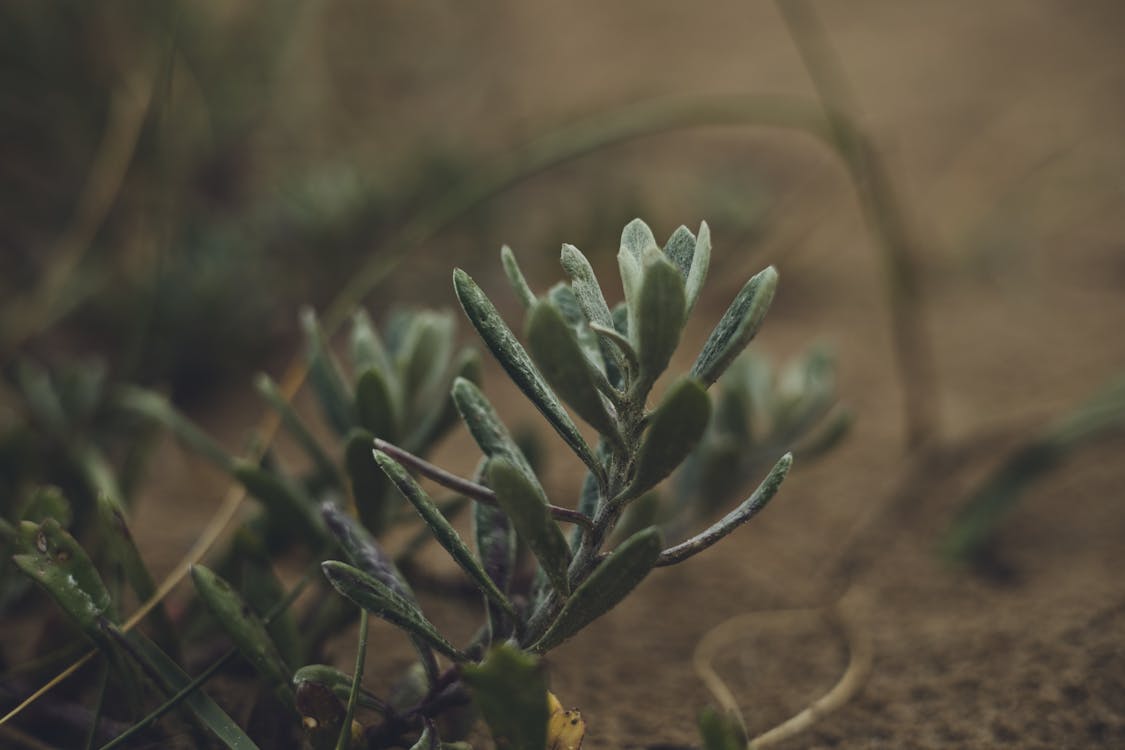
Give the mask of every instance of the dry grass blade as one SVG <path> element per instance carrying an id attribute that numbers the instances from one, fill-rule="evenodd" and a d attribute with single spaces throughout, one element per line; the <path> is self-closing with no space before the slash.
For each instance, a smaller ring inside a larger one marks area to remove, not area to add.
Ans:
<path id="1" fill-rule="evenodd" d="M 747 736 L 745 720 L 736 697 L 712 666 L 716 653 L 722 648 L 737 640 L 746 630 L 765 619 L 781 619 L 787 621 L 802 621 L 810 619 L 829 619 L 839 626 L 847 645 L 849 660 L 845 673 L 829 691 L 789 719 L 749 740 L 748 749 L 755 750 L 773 745 L 807 730 L 819 719 L 845 705 L 861 688 L 869 675 L 873 660 L 873 646 L 869 633 L 863 631 L 840 605 L 827 608 L 822 607 L 757 611 L 735 616 L 721 623 L 706 633 L 697 645 L 693 655 L 693 665 L 697 674 L 722 708 L 734 716 Z"/>

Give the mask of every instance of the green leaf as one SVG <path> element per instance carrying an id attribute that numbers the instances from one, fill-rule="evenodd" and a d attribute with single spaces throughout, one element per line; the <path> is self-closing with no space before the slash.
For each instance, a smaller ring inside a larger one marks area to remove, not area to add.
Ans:
<path id="1" fill-rule="evenodd" d="M 510 646 L 503 645 L 493 649 L 480 665 L 466 665 L 462 670 L 463 680 L 470 687 L 473 699 L 488 725 L 497 746 L 510 750 L 545 750 L 549 715 L 546 676 L 537 658 Z"/>
<path id="2" fill-rule="evenodd" d="M 38 524 L 49 518 L 54 518 L 63 529 L 69 526 L 74 516 L 71 506 L 61 489 L 54 486 L 35 487 L 20 514 L 20 519 Z"/>
<path id="3" fill-rule="evenodd" d="M 537 484 L 538 480 L 533 469 L 522 451 L 487 399 L 476 384 L 459 377 L 453 384 L 452 397 L 462 419 L 485 456 L 490 458 L 503 457 L 521 470 L 529 481 Z"/>
<path id="4" fill-rule="evenodd" d="M 591 364 L 579 345 L 573 331 L 556 308 L 549 303 L 539 302 L 532 307 L 527 326 L 527 338 L 532 355 L 550 384 L 565 402 L 571 406 L 578 415 L 603 435 L 616 442 L 621 440 L 614 417 L 610 414 L 594 380 Z"/>
<path id="5" fill-rule="evenodd" d="M 416 603 L 415 596 L 391 558 L 387 556 L 372 535 L 353 518 L 331 502 L 326 501 L 321 506 L 321 514 L 326 526 L 339 544 L 345 555 L 352 564 L 389 587 L 396 593 L 411 603 Z M 376 463 L 376 469 L 382 472 Z"/>
<path id="6" fill-rule="evenodd" d="M 469 657 L 449 643 L 423 615 L 418 606 L 382 583 L 359 569 L 338 561 L 329 560 L 321 564 L 327 578 L 334 588 L 346 598 L 367 611 L 426 641 L 434 649 L 457 661 L 466 661 Z"/>
<path id="7" fill-rule="evenodd" d="M 703 744 L 702 750 L 745 750 L 747 746 L 747 739 L 744 732 L 736 719 L 730 716 L 721 714 L 712 707 L 707 707 L 701 713 L 698 720 L 699 729 Z"/>
<path id="8" fill-rule="evenodd" d="M 197 590 L 208 609 L 220 623 L 239 651 L 252 665 L 286 704 L 293 705 L 294 698 L 290 682 L 291 675 L 264 623 L 242 599 L 229 583 L 205 567 L 197 564 L 192 566 L 191 575 Z"/>
<path id="9" fill-rule="evenodd" d="M 685 280 L 689 274 L 692 263 L 696 245 L 696 238 L 686 226 L 680 225 L 669 239 L 664 248 L 664 254 Z"/>
<path id="10" fill-rule="evenodd" d="M 473 533 L 479 558 L 487 576 L 503 592 L 507 593 L 515 570 L 517 547 L 515 533 L 509 518 L 501 508 L 479 503 L 473 503 Z M 503 612 L 493 605 L 489 605 L 488 610 L 490 633 L 493 640 L 507 636 L 511 626 L 506 627 Z"/>
<path id="11" fill-rule="evenodd" d="M 629 252 L 639 263 L 654 250 L 659 252 L 659 247 L 651 230 L 647 224 L 637 217 L 624 227 L 621 238 L 620 249 Z"/>
<path id="12" fill-rule="evenodd" d="M 38 525 L 24 521 L 19 528 L 26 552 L 12 557 L 20 569 L 43 588 L 90 638 L 104 644 L 100 624 L 103 619 L 115 620 L 117 616 L 110 595 L 93 563 L 83 547 L 52 518 L 48 518 Z"/>
<path id="13" fill-rule="evenodd" d="M 611 553 L 573 593 L 547 631 L 532 647 L 534 651 L 545 652 L 559 645 L 615 606 L 643 580 L 653 568 L 662 550 L 663 538 L 659 528 L 651 527 L 632 536 Z"/>
<path id="14" fill-rule="evenodd" d="M 324 686 L 333 694 L 342 701 L 347 700 L 354 680 L 352 676 L 330 665 L 318 664 L 310 664 L 302 667 L 295 671 L 292 678 L 292 683 L 299 692 L 302 684 L 311 683 Z M 359 705 L 376 710 L 385 714 L 389 709 L 385 703 L 368 690 L 362 688 L 359 697 Z"/>
<path id="15" fill-rule="evenodd" d="M 192 679 L 154 643 L 136 631 L 125 633 L 116 628 L 111 628 L 111 635 L 120 642 L 127 642 L 132 653 L 144 662 L 147 671 L 167 694 L 175 694 L 191 683 Z M 258 747 L 230 716 L 201 690 L 195 690 L 185 695 L 183 702 L 200 722 L 216 735 L 230 750 L 257 750 Z"/>
<path id="16" fill-rule="evenodd" d="M 300 314 L 300 324 L 306 338 L 308 371 L 309 380 L 316 393 L 327 422 L 340 435 L 344 435 L 356 423 L 352 397 L 343 377 L 339 366 L 324 340 L 315 312 L 309 308 L 305 308 Z"/>
<path id="17" fill-rule="evenodd" d="M 563 244 L 561 254 L 561 265 L 571 280 L 571 284 L 579 304 L 588 322 L 601 325 L 606 328 L 613 328 L 612 316 L 593 268 L 584 254 L 572 245 Z"/>
<path id="18" fill-rule="evenodd" d="M 120 500 L 100 491 L 96 501 L 99 520 L 103 535 L 103 542 L 113 560 L 121 569 L 139 601 L 146 601 L 156 595 L 156 586 L 152 576 L 139 551 L 128 527 Z M 175 629 L 162 602 L 152 609 L 150 621 L 159 640 L 165 649 L 178 652 L 178 640 Z"/>
<path id="19" fill-rule="evenodd" d="M 633 498 L 654 486 L 678 467 L 701 439 L 709 421 L 711 409 L 710 401 L 703 386 L 692 378 L 683 378 L 671 386 L 656 409 L 652 413 L 638 451 L 634 476 L 626 495 Z"/>
<path id="20" fill-rule="evenodd" d="M 529 481 L 524 472 L 514 466 L 509 460 L 497 457 L 489 460 L 486 472 L 489 485 L 494 492 L 500 505 L 511 519 L 517 533 L 528 545 L 556 590 L 564 596 L 570 591 L 567 571 L 570 560 L 570 551 L 564 536 L 549 512 L 547 499 L 538 483 Z"/>
<path id="21" fill-rule="evenodd" d="M 377 465 L 372 454 L 374 440 L 375 436 L 365 430 L 356 429 L 349 432 L 345 445 L 345 462 L 349 477 L 356 508 L 363 523 L 373 534 L 381 534 L 387 527 L 393 510 L 392 495 L 386 477 Z"/>
<path id="22" fill-rule="evenodd" d="M 776 494 L 792 466 L 792 454 L 785 454 L 774 466 L 752 495 L 723 518 L 701 533 L 663 552 L 658 564 L 662 566 L 677 564 L 713 545 L 759 513 Z"/>
<path id="23" fill-rule="evenodd" d="M 632 329 L 640 366 L 640 381 L 646 391 L 666 368 L 679 342 L 684 323 L 686 307 L 683 278 L 671 263 L 661 259 L 647 266 L 645 270 L 638 300 L 636 327 Z"/>
<path id="24" fill-rule="evenodd" d="M 370 317 L 365 310 L 359 309 L 354 313 L 350 337 L 350 351 L 351 361 L 355 372 L 361 373 L 371 369 L 377 369 L 387 374 L 394 371 L 383 343 L 371 321 Z"/>
<path id="25" fill-rule="evenodd" d="M 399 463 L 381 451 L 374 451 L 375 458 L 380 467 L 414 507 L 427 525 L 438 542 L 463 569 L 486 597 L 514 618 L 517 614 L 511 603 L 495 584 L 457 532 L 429 497 Z"/>
<path id="26" fill-rule="evenodd" d="M 453 375 L 445 385 L 440 397 L 436 396 L 428 414 L 424 415 L 416 428 L 408 434 L 404 440 L 403 447 L 413 453 L 422 454 L 429 450 L 446 432 L 458 423 L 458 411 L 450 393 L 453 381 L 460 377 L 479 385 L 483 378 L 482 365 L 478 352 L 472 349 L 465 349 L 460 352 L 452 369 Z"/>
<path id="27" fill-rule="evenodd" d="M 520 268 L 513 252 L 509 246 L 505 245 L 501 248 L 502 265 L 509 281 L 517 296 L 526 308 L 530 308 L 536 301 L 537 297 L 529 285 Z"/>
<path id="28" fill-rule="evenodd" d="M 642 265 L 639 259 L 623 247 L 618 254 L 618 263 L 625 299 L 623 308 L 624 312 L 625 330 L 633 330 L 636 325 L 638 299 L 642 281 Z M 618 324 L 618 316 L 615 309 L 613 313 L 614 319 L 614 327 L 621 332 L 622 326 Z"/>
<path id="29" fill-rule="evenodd" d="M 302 488 L 292 481 L 244 459 L 236 459 L 231 473 L 241 483 L 248 493 L 260 501 L 271 519 L 281 530 L 290 530 L 301 529 L 312 532 L 317 536 L 323 536 L 323 528 L 318 518 L 313 511 L 311 499 Z"/>
<path id="30" fill-rule="evenodd" d="M 355 391 L 355 409 L 360 426 L 375 436 L 393 442 L 397 441 L 399 433 L 398 429 L 399 415 L 395 405 L 394 394 L 384 372 L 376 368 L 370 368 L 362 372 L 356 382 Z"/>
<path id="31" fill-rule="evenodd" d="M 693 309 L 699 297 L 704 282 L 708 273 L 711 253 L 711 240 L 709 227 L 706 222 L 702 222 L 697 237 L 690 270 L 687 275 L 685 287 L 687 314 Z"/>
<path id="32" fill-rule="evenodd" d="M 261 373 L 255 379 L 255 388 L 278 414 L 283 424 L 313 462 L 319 475 L 339 484 L 340 478 L 335 465 L 304 422 L 295 411 L 289 401 L 283 396 L 275 382 L 268 375 Z"/>
<path id="33" fill-rule="evenodd" d="M 454 273 L 454 284 L 459 299 L 467 315 L 483 340 L 511 378 L 582 461 L 592 468 L 597 467 L 592 451 L 554 394 L 547 385 L 524 349 L 504 322 L 489 299 L 463 270 L 457 269 Z"/>
<path id="34" fill-rule="evenodd" d="M 750 279 L 737 295 L 710 335 L 692 368 L 691 374 L 709 387 L 726 369 L 734 359 L 742 352 L 759 330 L 775 293 L 778 279 L 778 273 L 771 265 Z"/>
<path id="35" fill-rule="evenodd" d="M 233 473 L 235 458 L 219 444 L 183 415 L 164 397 L 152 392 L 137 387 L 124 387 L 119 391 L 118 404 L 125 410 L 155 422 L 172 432 L 175 437 L 189 448 L 212 462 L 216 466 L 229 473 Z"/>
<path id="36" fill-rule="evenodd" d="M 396 355 L 396 360 L 405 398 L 413 413 L 420 409 L 428 409 L 438 396 L 439 387 L 444 383 L 453 345 L 454 323 L 451 313 L 423 311 L 414 314 L 404 336 L 403 343 Z"/>

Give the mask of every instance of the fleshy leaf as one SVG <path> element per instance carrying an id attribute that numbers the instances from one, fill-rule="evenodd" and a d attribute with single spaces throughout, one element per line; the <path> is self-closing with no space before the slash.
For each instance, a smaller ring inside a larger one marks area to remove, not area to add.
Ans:
<path id="1" fill-rule="evenodd" d="M 323 412 L 330 426 L 340 435 L 344 435 L 355 423 L 355 417 L 351 394 L 345 383 L 339 366 L 324 340 L 315 312 L 310 307 L 301 311 L 300 324 L 306 338 L 308 371 L 308 378 L 316 393 Z"/>
<path id="2" fill-rule="evenodd" d="M 528 480 L 537 484 L 536 474 L 522 451 L 487 399 L 476 384 L 459 377 L 454 383 L 452 390 L 452 397 L 465 424 L 486 457 L 503 457 L 522 471 Z"/>
<path id="3" fill-rule="evenodd" d="M 771 266 L 753 276 L 739 292 L 710 335 L 692 368 L 691 374 L 709 387 L 745 348 L 756 334 L 762 323 L 774 296 L 778 279 L 777 271 Z"/>
<path id="4" fill-rule="evenodd" d="M 666 368 L 679 342 L 684 323 L 686 307 L 683 278 L 671 263 L 661 259 L 646 267 L 638 300 L 636 327 L 632 337 L 636 344 L 640 367 L 640 381 L 645 388 L 649 387 Z"/>
<path id="5" fill-rule="evenodd" d="M 324 502 L 321 506 L 321 515 L 326 525 L 351 563 L 369 575 L 380 581 L 405 599 L 412 603 L 416 601 L 413 592 L 390 558 L 385 553 L 371 534 L 351 517 L 331 502 Z M 369 443 L 367 452 L 371 455 L 371 447 Z M 375 468 L 381 472 L 376 463 Z"/>
<path id="6" fill-rule="evenodd" d="M 334 588 L 346 598 L 367 611 L 395 625 L 410 634 L 423 640 L 436 650 L 457 661 L 466 661 L 468 657 L 449 643 L 423 615 L 418 606 L 384 584 L 359 569 L 338 561 L 329 560 L 321 564 L 327 578 Z"/>
<path id="7" fill-rule="evenodd" d="M 386 477 L 379 468 L 372 455 L 374 435 L 364 430 L 356 429 L 349 432 L 345 445 L 345 462 L 351 485 L 354 502 L 360 518 L 367 529 L 376 534 L 380 534 L 385 530 L 393 509 L 392 496 Z"/>
<path id="8" fill-rule="evenodd" d="M 465 571 L 485 596 L 511 616 L 515 617 L 515 611 L 511 603 L 491 579 L 464 541 L 430 498 L 398 462 L 383 452 L 376 450 L 374 456 L 381 469 L 415 508 L 438 542 Z"/>
<path id="9" fill-rule="evenodd" d="M 751 496 L 720 520 L 701 533 L 663 552 L 660 557 L 658 564 L 664 566 L 676 564 L 708 548 L 752 518 L 765 507 L 776 494 L 792 466 L 792 454 L 785 454 L 775 465 Z"/>
<path id="10" fill-rule="evenodd" d="M 521 345 L 504 322 L 491 302 L 464 270 L 457 269 L 454 274 L 454 282 L 457 295 L 467 315 L 483 340 L 511 378 L 582 461 L 592 468 L 597 466 L 592 451 Z"/>
<path id="11" fill-rule="evenodd" d="M 685 287 L 685 292 L 688 314 L 693 309 L 698 299 L 709 269 L 711 250 L 711 240 L 709 227 L 706 222 L 702 222 L 696 239 L 696 243 L 692 258 L 691 267 L 687 275 Z"/>
<path id="12" fill-rule="evenodd" d="M 391 442 L 398 440 L 398 413 L 395 405 L 394 394 L 384 372 L 376 368 L 369 368 L 363 372 L 356 381 L 355 392 L 355 408 L 359 424 L 373 435 Z"/>
<path id="13" fill-rule="evenodd" d="M 532 647 L 534 651 L 545 652 L 559 645 L 615 606 L 643 580 L 653 568 L 664 544 L 659 528 L 651 527 L 632 536 L 611 553 L 573 593 L 547 631 Z"/>
<path id="14" fill-rule="evenodd" d="M 685 280 L 689 274 L 697 242 L 696 238 L 686 226 L 680 225 L 669 239 L 664 248 L 665 255 Z"/>
<path id="15" fill-rule="evenodd" d="M 721 714 L 712 707 L 708 707 L 701 712 L 698 721 L 699 729 L 703 744 L 701 750 L 745 750 L 747 746 L 747 740 L 741 727 L 733 717 Z"/>
<path id="16" fill-rule="evenodd" d="M 470 687 L 473 699 L 488 725 L 497 746 L 510 750 L 545 750 L 549 715 L 546 676 L 537 658 L 507 645 L 502 645 L 493 649 L 480 665 L 465 665 L 462 670 L 464 682 Z"/>
<path id="17" fill-rule="evenodd" d="M 104 618 L 115 621 L 116 615 L 110 595 L 90 558 L 82 546 L 53 519 L 49 518 L 37 525 L 29 522 L 21 523 L 20 534 L 25 541 L 27 552 L 13 556 L 13 560 L 22 571 L 38 583 L 81 628 L 87 635 L 96 640 L 101 638 L 100 622 Z"/>
<path id="18" fill-rule="evenodd" d="M 527 543 L 554 587 L 563 597 L 570 591 L 567 573 L 570 555 L 569 547 L 563 534 L 549 512 L 547 499 L 539 485 L 528 480 L 525 474 L 505 458 L 491 458 L 486 473 L 489 485 L 494 492 L 500 505 L 511 519 L 518 535 Z"/>
<path id="19" fill-rule="evenodd" d="M 507 593 L 516 567 L 517 540 L 510 520 L 501 508 L 474 502 L 473 511 L 473 530 L 478 556 L 487 575 L 501 591 Z M 511 626 L 506 626 L 507 620 L 498 608 L 490 604 L 488 608 L 490 635 L 492 639 L 506 637 Z"/>
<path id="20" fill-rule="evenodd" d="M 365 310 L 361 309 L 354 314 L 350 337 L 350 350 L 351 362 L 355 372 L 361 373 L 373 368 L 385 372 L 392 372 L 392 367 L 384 345 L 369 316 Z"/>
<path id="21" fill-rule="evenodd" d="M 537 297 L 530 287 L 519 266 L 514 254 L 509 246 L 504 245 L 501 250 L 502 265 L 510 283 L 525 308 L 529 308 L 536 302 Z"/>
<path id="22" fill-rule="evenodd" d="M 634 497 L 655 485 L 678 467 L 700 440 L 707 426 L 710 417 L 711 407 L 706 391 L 699 382 L 691 378 L 683 378 L 669 388 L 659 405 L 652 413 L 638 452 L 635 474 L 627 494 Z"/>
<path id="23" fill-rule="evenodd" d="M 239 651 L 267 681 L 278 696 L 289 705 L 293 705 L 293 693 L 290 684 L 290 671 L 262 621 L 227 582 L 202 565 L 194 565 L 190 571 L 197 590 L 208 609 L 221 624 Z"/>
<path id="24" fill-rule="evenodd" d="M 255 379 L 255 388 L 277 413 L 285 427 L 314 463 L 320 475 L 335 483 L 340 481 L 335 465 L 304 422 L 281 392 L 276 383 L 268 375 L 261 373 Z"/>
<path id="25" fill-rule="evenodd" d="M 640 263 L 651 250 L 659 251 L 659 247 L 650 228 L 643 220 L 636 218 L 629 222 L 623 229 L 620 246 L 621 250 L 627 251 Z"/>
<path id="26" fill-rule="evenodd" d="M 585 255 L 572 245 L 563 244 L 561 254 L 561 265 L 570 278 L 572 287 L 583 313 L 588 321 L 609 328 L 613 327 L 611 313 L 593 269 Z"/>
<path id="27" fill-rule="evenodd" d="M 578 343 L 573 331 L 553 305 L 540 301 L 532 307 L 527 326 L 527 338 L 532 355 L 550 384 L 565 402 L 571 406 L 578 415 L 602 434 L 615 441 L 620 441 L 615 420 L 610 414 L 596 385 L 591 371 L 592 367 Z"/>

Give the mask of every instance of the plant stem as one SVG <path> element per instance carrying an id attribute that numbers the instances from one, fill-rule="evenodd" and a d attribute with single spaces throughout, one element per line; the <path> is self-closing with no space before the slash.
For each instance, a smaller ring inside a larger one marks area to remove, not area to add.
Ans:
<path id="1" fill-rule="evenodd" d="M 421 474 L 450 489 L 485 505 L 499 506 L 494 492 L 488 488 L 448 472 L 403 449 L 377 438 L 373 441 L 375 449 L 387 454 L 403 465 L 413 468 Z M 547 505 L 549 512 L 557 520 L 575 524 L 590 532 L 594 529 L 594 522 L 582 513 L 571 509 L 552 505 Z"/>

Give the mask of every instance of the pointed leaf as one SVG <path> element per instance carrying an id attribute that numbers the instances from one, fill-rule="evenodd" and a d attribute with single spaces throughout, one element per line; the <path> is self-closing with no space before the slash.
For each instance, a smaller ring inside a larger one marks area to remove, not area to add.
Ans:
<path id="1" fill-rule="evenodd" d="M 638 451 L 635 474 L 627 493 L 628 497 L 634 497 L 655 485 L 678 467 L 700 440 L 708 424 L 711 408 L 707 393 L 699 382 L 691 378 L 684 378 L 671 386 L 652 415 Z"/>
<path id="2" fill-rule="evenodd" d="M 259 673 L 282 700 L 292 706 L 294 698 L 290 682 L 291 675 L 264 623 L 226 581 L 205 567 L 197 564 L 192 566 L 191 575 L 197 590 L 208 609 L 220 623 L 239 651 Z"/>
<path id="3" fill-rule="evenodd" d="M 372 454 L 374 435 L 366 430 L 355 429 L 349 433 L 345 445 L 345 462 L 357 511 L 364 525 L 374 534 L 381 534 L 386 528 L 395 505 L 387 479 L 376 463 Z"/>
<path id="4" fill-rule="evenodd" d="M 19 528 L 26 552 L 13 556 L 13 560 L 20 569 L 43 588 L 89 637 L 98 642 L 104 642 L 100 625 L 104 618 L 115 620 L 116 614 L 110 595 L 84 548 L 51 517 L 38 524 L 23 522 Z"/>
<path id="5" fill-rule="evenodd" d="M 573 245 L 563 244 L 561 254 L 561 265 L 570 278 L 572 287 L 582 311 L 589 322 L 612 328 L 612 317 L 607 303 L 593 269 L 585 255 Z"/>
<path id="6" fill-rule="evenodd" d="M 321 564 L 325 575 L 334 588 L 346 598 L 367 611 L 395 625 L 410 634 L 422 639 L 436 650 L 457 661 L 466 661 L 468 657 L 449 643 L 423 615 L 418 606 L 384 584 L 359 569 L 338 561 L 329 560 Z"/>
<path id="7" fill-rule="evenodd" d="M 377 369 L 385 373 L 392 373 L 392 366 L 383 343 L 372 322 L 366 310 L 360 309 L 353 315 L 353 320 L 350 337 L 350 354 L 353 371 L 361 373 L 371 369 Z"/>
<path id="8" fill-rule="evenodd" d="M 662 534 L 658 528 L 651 527 L 632 536 L 610 554 L 574 592 L 547 631 L 532 647 L 534 651 L 545 652 L 559 645 L 615 606 L 643 580 L 654 567 L 663 546 Z"/>
<path id="9" fill-rule="evenodd" d="M 752 518 L 765 507 L 778 491 L 792 465 L 792 454 L 785 454 L 775 465 L 753 494 L 726 516 L 706 530 L 688 540 L 666 550 L 661 555 L 657 565 L 664 566 L 676 564 L 708 548 Z"/>
<path id="10" fill-rule="evenodd" d="M 331 502 L 324 502 L 321 506 L 321 515 L 327 527 L 350 562 L 369 575 L 380 581 L 409 602 L 416 603 L 415 596 L 391 558 L 385 553 L 371 534 L 354 519 Z M 369 444 L 367 453 L 371 454 L 371 445 Z M 376 463 L 376 469 L 383 473 Z"/>
<path id="11" fill-rule="evenodd" d="M 664 248 L 664 254 L 685 280 L 689 274 L 697 242 L 696 238 L 686 226 L 680 225 L 669 239 Z"/>
<path id="12" fill-rule="evenodd" d="M 624 325 L 619 325 L 618 307 L 612 311 L 614 319 L 614 327 L 620 330 L 634 330 L 636 322 L 638 299 L 642 281 L 642 266 L 640 260 L 623 247 L 618 254 L 618 264 L 625 298 L 623 306 L 618 306 L 625 312 L 620 318 Z"/>
<path id="13" fill-rule="evenodd" d="M 458 423 L 458 411 L 450 393 L 452 383 L 459 377 L 478 384 L 483 380 L 482 366 L 479 353 L 473 349 L 466 348 L 459 353 L 452 369 L 452 375 L 429 405 L 429 413 L 421 415 L 421 420 L 415 429 L 407 434 L 402 445 L 406 450 L 419 455 L 425 453 L 453 427 Z"/>
<path id="14" fill-rule="evenodd" d="M 713 708 L 709 707 L 702 711 L 698 720 L 699 729 L 703 744 L 701 750 L 745 750 L 748 746 L 745 733 L 736 719 L 731 716 L 721 714 Z"/>
<path id="15" fill-rule="evenodd" d="M 323 412 L 330 426 L 340 435 L 344 435 L 355 423 L 355 415 L 351 395 L 346 385 L 339 366 L 323 338 L 315 312 L 310 307 L 301 311 L 300 324 L 306 338 L 306 360 L 308 364 L 308 378 L 316 393 Z"/>
<path id="16" fill-rule="evenodd" d="M 290 480 L 244 459 L 235 459 L 232 475 L 241 483 L 248 493 L 260 501 L 273 522 L 282 530 L 304 529 L 313 532 L 319 536 L 323 534 L 323 527 L 313 511 L 311 499 L 302 488 Z"/>
<path id="17" fill-rule="evenodd" d="M 275 382 L 268 375 L 261 373 L 255 379 L 255 388 L 277 413 L 285 427 L 313 462 L 321 476 L 338 483 L 340 479 L 335 465 L 305 423 L 293 408 L 291 403 L 283 395 Z"/>
<path id="18" fill-rule="evenodd" d="M 525 351 L 502 319 L 491 302 L 465 272 L 457 269 L 454 274 L 454 282 L 458 297 L 467 315 L 481 337 L 511 378 L 579 457 L 593 469 L 597 466 L 591 450 L 553 392 L 549 388 Z"/>
<path id="19" fill-rule="evenodd" d="M 571 406 L 578 415 L 610 440 L 619 442 L 620 438 L 615 419 L 611 416 L 595 383 L 590 364 L 570 327 L 556 308 L 549 303 L 539 302 L 532 307 L 527 326 L 527 338 L 532 355 L 550 384 L 565 402 Z"/>
<path id="20" fill-rule="evenodd" d="M 513 252 L 509 246 L 504 245 L 501 250 L 502 265 L 510 283 L 525 308 L 529 308 L 536 302 L 537 297 L 530 287 L 520 268 Z"/>
<path id="21" fill-rule="evenodd" d="M 360 374 L 355 387 L 355 410 L 360 426 L 375 436 L 393 442 L 399 438 L 398 424 L 399 416 L 393 391 L 384 372 L 376 368 L 369 368 Z"/>
<path id="22" fill-rule="evenodd" d="M 677 270 L 667 261 L 660 260 L 646 267 L 638 300 L 637 317 L 633 338 L 636 343 L 640 367 L 640 380 L 646 387 L 651 385 L 666 368 L 679 342 L 684 323 L 686 306 L 683 279 Z"/>
<path id="23" fill-rule="evenodd" d="M 697 236 L 690 269 L 687 275 L 685 287 L 685 292 L 688 314 L 693 309 L 698 299 L 709 269 L 711 250 L 711 240 L 709 227 L 706 222 L 702 222 Z"/>
<path id="24" fill-rule="evenodd" d="M 503 457 L 520 469 L 529 481 L 538 484 L 538 480 L 532 467 L 506 427 L 500 420 L 495 410 L 476 384 L 459 377 L 454 383 L 452 390 L 453 399 L 465 424 L 486 457 Z"/>
<path id="25" fill-rule="evenodd" d="M 690 373 L 709 387 L 745 348 L 756 334 L 762 323 L 775 293 L 778 279 L 777 271 L 771 266 L 752 277 L 737 295 L 707 340 Z"/>
<path id="26" fill-rule="evenodd" d="M 627 251 L 640 262 L 650 250 L 659 251 L 659 247 L 651 230 L 647 224 L 637 217 L 624 227 L 621 238 L 620 249 Z"/>
<path id="27" fill-rule="evenodd" d="M 146 670 L 158 683 L 163 691 L 170 695 L 177 694 L 192 683 L 192 679 L 157 645 L 137 631 L 123 632 L 113 627 L 111 632 L 114 638 L 129 643 L 131 653 L 144 660 Z M 193 690 L 185 695 L 183 702 L 198 720 L 211 731 L 231 750 L 259 750 L 257 746 L 229 715 L 201 690 Z"/>
<path id="28" fill-rule="evenodd" d="M 439 391 L 445 382 L 453 347 L 454 321 L 451 313 L 424 311 L 415 314 L 407 331 L 403 344 L 396 356 L 405 397 L 413 413 L 430 408 L 439 396 Z"/>
<path id="29" fill-rule="evenodd" d="M 497 746 L 510 750 L 545 750 L 549 715 L 546 676 L 537 658 L 506 645 L 493 648 L 481 665 L 465 665 L 462 669 L 463 680 L 470 687 L 473 699 L 488 725 Z"/>
<path id="30" fill-rule="evenodd" d="M 155 422 L 171 432 L 182 443 L 228 473 L 232 472 L 235 460 L 224 448 L 178 411 L 165 397 L 143 389 L 134 387 L 124 387 L 119 393 L 118 402 L 121 407 L 128 411 Z"/>
<path id="31" fill-rule="evenodd" d="M 525 474 L 503 458 L 491 458 L 486 471 L 489 485 L 494 492 L 500 505 L 511 519 L 517 533 L 529 546 L 556 590 L 564 597 L 569 591 L 568 570 L 570 552 L 564 536 L 549 512 L 547 499 L 539 485 L 528 480 Z"/>
<path id="32" fill-rule="evenodd" d="M 516 567 L 517 540 L 510 520 L 501 508 L 474 502 L 473 511 L 473 530 L 478 556 L 487 575 L 501 591 L 507 593 Z M 506 637 L 511 629 L 510 619 L 495 605 L 488 604 L 489 635 L 493 641 Z"/>
<path id="33" fill-rule="evenodd" d="M 400 464 L 383 452 L 376 450 L 373 455 L 381 469 L 415 508 L 438 542 L 464 570 L 485 596 L 511 616 L 515 618 L 516 614 L 511 603 L 491 579 L 454 528 L 429 497 Z"/>

